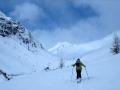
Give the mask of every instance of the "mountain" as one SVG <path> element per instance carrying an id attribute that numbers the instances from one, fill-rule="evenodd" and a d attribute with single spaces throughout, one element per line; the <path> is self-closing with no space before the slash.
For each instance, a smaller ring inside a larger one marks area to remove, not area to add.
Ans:
<path id="1" fill-rule="evenodd" d="M 86 43 L 80 44 L 72 44 L 68 42 L 60 42 L 56 44 L 56 45 L 49 49 L 47 50 L 52 53 L 53 53 L 53 54 L 63 58 L 70 58 L 81 57 L 85 55 L 86 55 L 86 54 L 99 49 L 106 46 L 112 47 L 112 43 L 114 34 L 117 33 L 119 37 L 120 35 L 120 31 L 117 31 L 99 40 L 94 41 Z"/>
<path id="2" fill-rule="evenodd" d="M 34 39 L 31 33 L 19 22 L 14 20 L 9 17 L 8 17 L 1 12 L 0 13 L 0 69 L 8 73 L 13 73 L 30 72 L 35 71 L 41 68 L 42 69 L 50 64 L 52 68 L 52 63 L 57 63 L 57 60 L 60 59 L 56 57 L 51 55 L 50 53 L 45 50 L 41 43 L 40 43 L 35 40 Z M 57 64 L 56 65 L 57 67 Z"/>
<path id="3" fill-rule="evenodd" d="M 29 30 L 26 29 L 20 22 L 12 20 L 12 19 L 6 16 L 1 12 L 0 13 L 0 36 L 5 37 L 10 37 L 20 39 L 18 40 L 25 44 L 28 48 L 29 50 L 31 46 L 32 47 L 37 47 L 36 43 L 37 44 L 35 41 L 34 41 L 32 36 Z"/>

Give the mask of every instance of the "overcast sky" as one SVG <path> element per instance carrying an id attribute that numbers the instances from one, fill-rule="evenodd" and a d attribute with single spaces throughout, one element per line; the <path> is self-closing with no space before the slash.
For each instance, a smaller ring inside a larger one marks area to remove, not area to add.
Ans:
<path id="1" fill-rule="evenodd" d="M 82 43 L 99 39 L 115 31 L 120 30 L 120 0 L 0 0 L 0 10 L 7 15 L 21 22 L 26 27 L 30 30 L 34 32 L 35 37 L 47 48 L 49 48 L 59 42 L 81 43 Z"/>

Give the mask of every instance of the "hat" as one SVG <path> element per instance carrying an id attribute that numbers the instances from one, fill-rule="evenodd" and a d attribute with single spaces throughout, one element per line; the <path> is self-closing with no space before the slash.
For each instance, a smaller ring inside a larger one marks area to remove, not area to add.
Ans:
<path id="1" fill-rule="evenodd" d="M 79 57 L 77 60 L 78 61 L 80 61 Z"/>

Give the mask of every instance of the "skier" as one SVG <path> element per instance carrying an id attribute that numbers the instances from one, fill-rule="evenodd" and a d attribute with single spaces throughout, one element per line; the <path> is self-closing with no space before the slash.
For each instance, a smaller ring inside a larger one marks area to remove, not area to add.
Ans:
<path id="1" fill-rule="evenodd" d="M 77 78 L 76 76 L 77 81 L 79 78 L 81 81 L 82 76 L 81 75 L 82 70 L 82 66 L 86 68 L 86 66 L 82 63 L 80 59 L 79 58 L 75 61 L 77 62 L 71 66 L 75 67 L 76 65 L 76 70 Z"/>

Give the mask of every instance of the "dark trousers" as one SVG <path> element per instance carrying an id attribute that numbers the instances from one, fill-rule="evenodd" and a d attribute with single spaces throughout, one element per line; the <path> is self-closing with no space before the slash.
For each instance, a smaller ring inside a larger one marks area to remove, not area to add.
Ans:
<path id="1" fill-rule="evenodd" d="M 81 71 L 83 70 L 76 70 L 77 75 L 76 79 L 82 78 L 81 77 Z"/>

